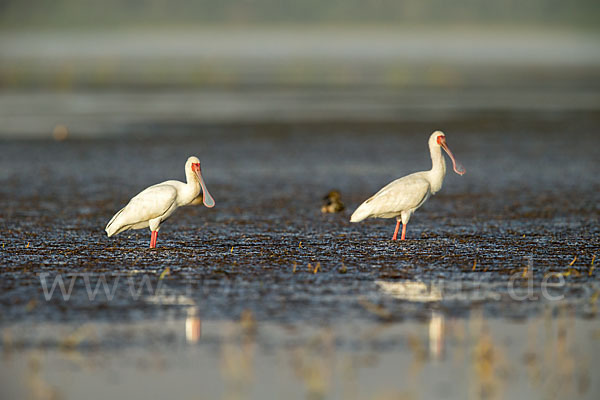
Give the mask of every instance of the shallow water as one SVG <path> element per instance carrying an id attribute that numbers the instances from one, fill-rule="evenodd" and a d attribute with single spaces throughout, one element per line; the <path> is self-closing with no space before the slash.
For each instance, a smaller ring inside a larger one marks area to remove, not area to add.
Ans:
<path id="1" fill-rule="evenodd" d="M 93 135 L 61 141 L 3 139 L 0 164 L 1 232 L 0 328 L 1 334 L 0 389 L 5 397 L 105 398 L 113 393 L 138 398 L 157 394 L 161 397 L 290 398 L 596 398 L 600 390 L 597 374 L 600 346 L 597 308 L 600 289 L 594 264 L 599 248 L 600 165 L 597 160 L 599 113 L 589 106 L 587 110 L 516 109 L 500 112 L 437 112 L 436 127 L 420 118 L 344 123 L 302 119 L 224 123 L 209 121 L 170 122 L 159 116 L 124 125 L 130 134 Z M 468 171 L 462 178 L 449 170 L 442 191 L 430 199 L 410 220 L 406 242 L 391 242 L 394 220 L 373 220 L 351 225 L 348 215 L 362 201 L 392 179 L 430 166 L 426 143 L 432 129 L 445 129 L 451 149 Z M 148 250 L 149 232 L 142 230 L 107 238 L 102 230 L 111 216 L 142 188 L 165 179 L 183 179 L 184 159 L 193 153 L 200 158 L 207 185 L 217 204 L 215 208 L 191 207 L 179 210 L 161 227 L 156 250 Z M 322 215 L 321 197 L 335 187 L 348 208 L 340 214 Z M 68 301 L 61 293 L 57 278 L 71 291 Z"/>
<path id="2" fill-rule="evenodd" d="M 360 399 L 435 398 L 594 398 L 600 389 L 594 370 L 600 332 L 596 321 L 569 317 L 566 310 L 553 315 L 550 309 L 541 315 L 524 321 L 482 317 L 476 310 L 467 318 L 446 316 L 443 311 L 436 310 L 422 319 L 399 322 L 352 320 L 331 324 L 257 322 L 245 315 L 241 321 L 206 320 L 195 317 L 193 312 L 186 318 L 177 318 L 164 313 L 159 321 L 146 319 L 124 322 L 99 321 L 89 324 L 72 324 L 16 325 L 3 331 L 13 342 L 10 347 L 5 344 L 3 361 L 0 367 L 5 398 L 13 398 L 29 394 L 34 396 L 101 399 L 110 396 L 127 396 L 134 399 L 152 397 L 249 398 L 355 398 Z"/>

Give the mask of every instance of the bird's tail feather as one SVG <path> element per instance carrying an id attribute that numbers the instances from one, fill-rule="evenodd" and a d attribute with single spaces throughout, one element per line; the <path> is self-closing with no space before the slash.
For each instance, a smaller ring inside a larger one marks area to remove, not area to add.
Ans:
<path id="1" fill-rule="evenodd" d="M 350 221 L 351 222 L 359 222 L 369 217 L 371 213 L 371 209 L 370 205 L 365 202 L 358 207 L 351 216 Z"/>
<path id="2" fill-rule="evenodd" d="M 120 226 L 120 225 L 116 223 L 116 221 L 120 214 L 124 211 L 125 207 L 124 207 L 114 215 L 108 223 L 105 229 L 106 232 L 108 237 L 110 237 L 119 233 L 126 229 L 126 227 L 124 226 Z"/>

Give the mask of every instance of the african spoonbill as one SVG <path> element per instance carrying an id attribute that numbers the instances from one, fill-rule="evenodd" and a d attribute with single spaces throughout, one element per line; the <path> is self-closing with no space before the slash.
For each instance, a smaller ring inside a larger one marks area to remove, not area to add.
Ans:
<path id="1" fill-rule="evenodd" d="M 149 227 L 151 231 L 151 237 L 150 248 L 156 248 L 157 237 L 160 226 L 178 207 L 203 203 L 208 208 L 214 207 L 215 203 L 207 189 L 201 173 L 200 160 L 193 156 L 188 158 L 185 165 L 186 183 L 174 180 L 170 180 L 148 187 L 131 199 L 128 204 L 114 215 L 105 228 L 108 237 L 130 229 L 140 229 Z"/>
<path id="2" fill-rule="evenodd" d="M 367 218 L 397 218 L 397 223 L 392 240 L 396 240 L 400 223 L 402 223 L 402 231 L 401 240 L 405 240 L 406 227 L 412 214 L 432 195 L 441 189 L 446 170 L 445 161 L 441 151 L 442 147 L 452 160 L 454 172 L 462 176 L 466 171 L 455 158 L 446 143 L 445 133 L 436 130 L 430 137 L 428 143 L 433 167 L 427 171 L 416 172 L 393 181 L 364 202 L 355 210 L 351 217 L 350 222 L 359 222 Z"/>

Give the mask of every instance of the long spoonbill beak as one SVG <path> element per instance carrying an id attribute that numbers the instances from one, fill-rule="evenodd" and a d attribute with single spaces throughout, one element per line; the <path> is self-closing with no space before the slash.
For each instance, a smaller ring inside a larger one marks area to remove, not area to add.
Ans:
<path id="1" fill-rule="evenodd" d="M 456 174 L 463 175 L 466 173 L 466 170 L 458 160 L 456 160 L 453 154 L 449 148 L 446 143 L 445 137 L 444 136 L 440 136 L 437 141 L 438 143 L 445 151 L 451 159 L 453 164 L 453 168 Z"/>
<path id="2" fill-rule="evenodd" d="M 203 196 L 203 203 L 206 207 L 210 208 L 214 207 L 215 203 L 214 199 L 212 197 L 208 191 L 205 183 L 202 176 L 201 171 L 200 163 L 195 163 L 197 164 L 193 164 L 192 169 L 196 176 L 202 188 Z"/>

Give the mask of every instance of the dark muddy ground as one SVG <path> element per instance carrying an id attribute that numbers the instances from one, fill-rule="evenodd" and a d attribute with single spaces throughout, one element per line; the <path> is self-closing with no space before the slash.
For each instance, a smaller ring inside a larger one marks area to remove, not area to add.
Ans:
<path id="1" fill-rule="evenodd" d="M 0 327 L 4 331 L 3 352 L 13 354 L 0 370 L 29 378 L 21 387 L 75 398 L 86 390 L 81 386 L 59 387 L 67 375 L 47 370 L 53 364 L 66 371 L 79 368 L 60 358 L 64 348 L 83 352 L 83 363 L 108 375 L 97 379 L 111 381 L 111 370 L 136 399 L 146 393 L 124 383 L 144 370 L 152 393 L 153 373 L 166 372 L 179 395 L 194 393 L 185 384 L 197 374 L 202 382 L 220 381 L 206 396 L 263 398 L 289 392 L 300 398 L 348 398 L 348 392 L 359 398 L 439 398 L 441 392 L 449 397 L 498 398 L 514 396 L 512 384 L 535 398 L 555 397 L 551 382 L 557 376 L 570 383 L 566 395 L 593 399 L 600 388 L 589 369 L 597 368 L 600 352 L 597 317 L 600 234 L 600 165 L 598 161 L 600 114 L 594 111 L 569 112 L 523 111 L 514 113 L 488 112 L 437 121 L 435 126 L 422 122 L 301 122 L 212 125 L 150 123 L 127 127 L 134 134 L 106 139 L 51 141 L 1 140 L 0 181 L 1 214 L 0 219 Z M 391 242 L 394 220 L 368 220 L 356 225 L 348 222 L 352 209 L 386 183 L 407 173 L 430 168 L 427 138 L 434 129 L 445 130 L 451 149 L 468 171 L 462 178 L 449 170 L 442 190 L 413 215 L 405 242 Z M 204 177 L 216 203 L 216 208 L 190 207 L 178 210 L 161 228 L 157 249 L 148 249 L 150 237 L 148 230 L 132 231 L 108 239 L 102 230 L 111 216 L 142 188 L 166 179 L 183 179 L 183 165 L 190 154 L 201 158 Z M 347 209 L 340 214 L 320 214 L 321 198 L 333 188 L 340 190 Z M 203 321 L 201 346 L 189 348 L 181 342 L 172 321 L 185 321 L 187 343 L 195 322 Z M 46 301 L 44 287 L 50 288 L 58 276 L 74 288 L 68 301 L 57 291 Z M 372 373 L 354 378 L 345 374 L 344 356 L 356 357 L 351 365 L 368 365 Z M 537 353 L 518 344 L 535 340 L 538 326 L 553 330 Z M 409 389 L 395 387 L 394 376 L 416 368 L 420 377 Z M 437 372 L 429 370 L 437 357 L 438 330 L 450 348 Z M 93 287 L 103 280 L 115 290 L 110 300 L 102 290 L 90 301 L 86 283 Z M 538 386 L 508 373 L 515 364 L 542 380 Z M 280 392 L 266 392 L 260 384 L 274 375 L 282 378 Z M 291 357 L 292 372 L 277 371 L 278 350 Z M 549 367 L 564 357 L 573 365 L 567 372 Z M 471 364 L 460 377 L 454 365 Z M 427 377 L 445 380 L 429 387 Z M 429 344 L 418 340 L 429 331 Z M 468 382 L 461 389 L 448 382 Z M 362 390 L 354 391 L 348 382 L 355 382 Z M 561 352 L 568 341 L 571 352 Z"/>

